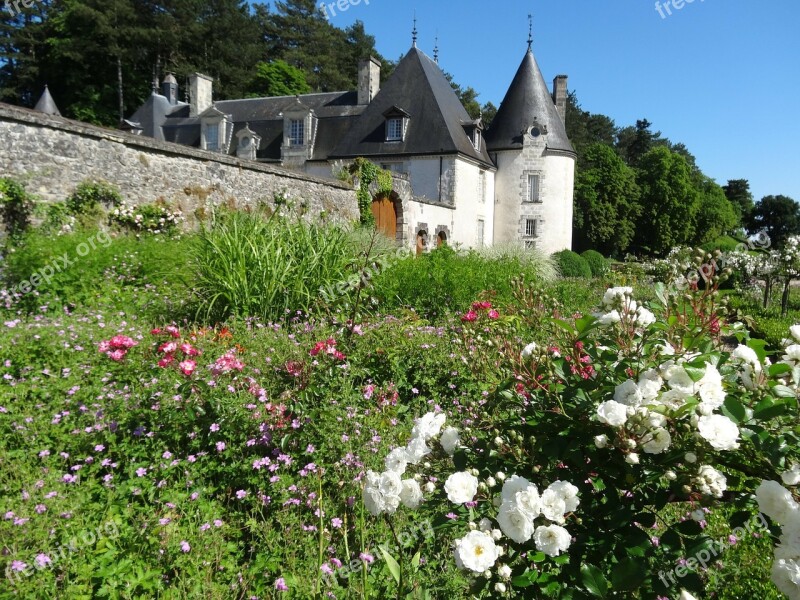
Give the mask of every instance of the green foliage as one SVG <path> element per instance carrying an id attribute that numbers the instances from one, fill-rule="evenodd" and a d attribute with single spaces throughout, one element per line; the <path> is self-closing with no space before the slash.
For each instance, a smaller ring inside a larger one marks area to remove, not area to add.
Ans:
<path id="1" fill-rule="evenodd" d="M 562 277 L 573 278 L 591 278 L 593 275 L 592 270 L 588 262 L 581 255 L 569 250 L 563 250 L 553 254 L 553 258 Z"/>
<path id="2" fill-rule="evenodd" d="M 268 62 L 259 62 L 256 66 L 256 74 L 252 85 L 250 96 L 256 97 L 269 96 L 267 97 L 296 95 L 309 93 L 311 89 L 306 80 L 305 72 L 288 64 L 281 59 Z"/>
<path id="3" fill-rule="evenodd" d="M 582 256 L 589 266 L 593 277 L 597 278 L 605 276 L 609 270 L 609 262 L 602 254 L 594 250 L 587 250 L 580 254 Z"/>
<path id="4" fill-rule="evenodd" d="M 711 253 L 718 250 L 724 253 L 731 252 L 737 249 L 743 242 L 730 236 L 722 236 L 699 246 L 706 252 Z"/>
<path id="5" fill-rule="evenodd" d="M 101 181 L 87 181 L 80 183 L 73 193 L 66 201 L 66 206 L 71 215 L 93 215 L 98 213 L 102 209 L 110 209 L 119 206 L 122 202 L 122 197 L 118 189 L 115 185 Z"/>
<path id="6" fill-rule="evenodd" d="M 766 196 L 759 201 L 751 212 L 747 225 L 748 230 L 753 234 L 765 230 L 772 241 L 772 247 L 780 249 L 791 236 L 800 234 L 800 204 L 791 198 L 781 195 L 775 196 Z"/>
<path id="7" fill-rule="evenodd" d="M 372 205 L 373 197 L 370 191 L 370 186 L 374 181 L 378 181 L 379 194 L 389 194 L 392 190 L 392 177 L 390 172 L 386 172 L 367 159 L 358 156 L 350 166 L 349 171 L 353 178 L 358 179 L 359 187 L 356 194 L 358 202 L 361 225 L 367 227 L 375 227 L 375 218 L 372 212 Z"/>
<path id="8" fill-rule="evenodd" d="M 699 194 L 699 202 L 695 229 L 694 244 L 699 245 L 731 233 L 739 227 L 740 223 L 737 209 L 733 205 L 727 198 L 722 188 L 709 178 L 703 177 L 698 186 Z"/>
<path id="9" fill-rule="evenodd" d="M 212 322 L 234 315 L 242 317 L 258 317 L 270 321 L 281 321 L 293 317 L 296 311 L 308 312 L 319 300 L 319 290 L 347 280 L 352 273 L 349 269 L 355 260 L 347 233 L 340 228 L 291 222 L 277 213 L 268 219 L 259 214 L 220 211 L 212 224 L 201 231 L 191 252 L 191 264 L 195 274 L 194 283 L 203 317 Z"/>
<path id="10" fill-rule="evenodd" d="M 494 301 L 508 301 L 512 295 L 512 278 L 523 276 L 529 281 L 551 280 L 555 275 L 555 270 L 550 260 L 537 250 L 503 247 L 478 251 L 458 252 L 449 246 L 444 245 L 428 253 L 399 260 L 375 278 L 375 296 L 383 310 L 412 309 L 424 319 L 437 322 L 451 313 L 466 310 L 475 299 L 484 292 Z"/>
<path id="11" fill-rule="evenodd" d="M 124 231 L 132 233 L 148 233 L 153 234 L 174 235 L 179 231 L 179 227 L 184 218 L 180 210 L 169 208 L 163 201 L 139 206 L 133 205 L 123 205 L 116 208 L 109 214 L 109 221 Z"/>
<path id="12" fill-rule="evenodd" d="M 691 168 L 684 157 L 662 146 L 657 146 L 641 158 L 637 181 L 641 191 L 643 212 L 637 224 L 636 247 L 640 250 L 650 254 L 663 255 L 675 246 L 690 243 L 695 232 L 695 221 L 699 208 L 698 191 L 693 182 Z"/>
<path id="13" fill-rule="evenodd" d="M 35 205 L 34 201 L 27 193 L 23 185 L 8 177 L 0 179 L 0 217 L 7 233 L 12 237 L 16 237 L 22 234 L 28 229 Z"/>
<path id="14" fill-rule="evenodd" d="M 578 170 L 575 185 L 575 199 L 574 224 L 576 247 L 583 249 L 595 248 L 609 255 L 622 256 L 633 240 L 636 230 L 638 217 L 642 210 L 639 204 L 640 191 L 637 185 L 635 172 L 627 166 L 611 147 L 598 143 L 586 147 L 582 155 L 582 167 Z"/>
<path id="15" fill-rule="evenodd" d="M 729 180 L 723 188 L 724 193 L 737 212 L 739 222 L 744 224 L 748 222 L 752 211 L 755 206 L 753 196 L 750 190 L 749 180 L 743 179 L 738 180 Z"/>

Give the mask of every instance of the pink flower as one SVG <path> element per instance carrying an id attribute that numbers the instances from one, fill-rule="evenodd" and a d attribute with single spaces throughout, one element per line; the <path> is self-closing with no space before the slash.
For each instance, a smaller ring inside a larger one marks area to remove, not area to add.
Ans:
<path id="1" fill-rule="evenodd" d="M 121 349 L 117 349 L 107 353 L 110 358 L 115 361 L 118 362 L 122 361 L 126 355 L 126 350 Z"/>
<path id="2" fill-rule="evenodd" d="M 164 357 L 158 361 L 158 366 L 161 368 L 165 368 L 168 366 L 175 360 L 173 355 L 169 354 Z"/>
<path id="3" fill-rule="evenodd" d="M 177 343 L 173 342 L 165 342 L 159 346 L 157 352 L 165 354 L 171 354 L 175 352 L 178 348 Z"/>
<path id="4" fill-rule="evenodd" d="M 477 313 L 471 310 L 461 317 L 461 321 L 464 322 L 472 322 L 476 321 L 478 317 Z"/>
<path id="5" fill-rule="evenodd" d="M 216 443 L 216 448 L 218 452 L 223 452 L 226 448 L 226 443 L 221 441 Z"/>
<path id="6" fill-rule="evenodd" d="M 180 545 L 182 552 L 186 553 L 190 552 L 191 548 L 190 544 L 186 541 L 184 540 L 180 542 Z"/>
<path id="7" fill-rule="evenodd" d="M 241 500 L 245 498 L 247 496 L 247 492 L 244 490 L 238 490 L 236 493 L 236 497 Z"/>
<path id="8" fill-rule="evenodd" d="M 201 352 L 188 343 L 184 343 L 180 345 L 180 349 L 185 355 L 190 356 L 198 356 Z"/>
<path id="9" fill-rule="evenodd" d="M 493 320 L 495 320 L 499 318 L 499 312 L 493 309 L 488 312 L 488 317 Z"/>
<path id="10" fill-rule="evenodd" d="M 105 340 L 100 342 L 98 346 L 98 351 L 102 353 L 107 353 L 110 351 L 111 347 L 110 341 Z"/>
<path id="11" fill-rule="evenodd" d="M 179 363 L 179 367 L 182 373 L 186 376 L 191 376 L 194 371 L 196 367 L 196 362 L 193 360 L 186 360 Z"/>
<path id="12" fill-rule="evenodd" d="M 275 581 L 274 586 L 277 591 L 288 591 L 288 587 L 283 577 L 279 578 Z M 24 566 L 23 569 L 19 569 L 24 570 Z"/>

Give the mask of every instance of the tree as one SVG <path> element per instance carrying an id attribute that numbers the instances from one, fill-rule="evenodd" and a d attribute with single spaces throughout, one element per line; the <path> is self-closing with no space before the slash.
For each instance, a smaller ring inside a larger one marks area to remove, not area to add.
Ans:
<path id="1" fill-rule="evenodd" d="M 642 158 L 654 147 L 658 145 L 669 145 L 669 142 L 661 137 L 661 132 L 657 132 L 653 133 L 651 130 L 652 124 L 645 119 L 637 120 L 635 127 L 625 127 L 618 132 L 616 145 L 619 152 L 628 165 L 637 167 Z"/>
<path id="2" fill-rule="evenodd" d="M 701 245 L 707 242 L 713 241 L 722 236 L 733 232 L 740 223 L 738 212 L 727 198 L 722 188 L 708 177 L 701 176 L 698 185 L 698 210 L 695 228 L 694 245 Z"/>
<path id="3" fill-rule="evenodd" d="M 800 205 L 791 198 L 783 195 L 770 195 L 763 198 L 756 204 L 747 221 L 747 229 L 751 234 L 762 231 L 766 231 L 770 238 L 772 247 L 779 249 L 783 247 L 788 238 L 794 235 L 800 235 Z"/>
<path id="4" fill-rule="evenodd" d="M 732 204 L 737 212 L 742 223 L 747 223 L 750 217 L 752 211 L 755 206 L 753 196 L 750 190 L 749 180 L 744 179 L 729 180 L 726 185 L 722 188 L 727 198 Z"/>
<path id="5" fill-rule="evenodd" d="M 277 60 L 268 63 L 260 62 L 256 65 L 256 75 L 251 86 L 250 96 L 254 97 L 271 96 L 287 96 L 308 93 L 311 89 L 306 80 L 305 73 L 281 60 Z"/>
<path id="6" fill-rule="evenodd" d="M 471 87 L 464 88 L 454 81 L 453 75 L 445 72 L 444 74 L 456 94 L 469 115 L 473 119 L 478 119 L 481 115 L 482 109 L 480 104 L 477 99 L 479 95 L 478 92 Z"/>
<path id="7" fill-rule="evenodd" d="M 663 146 L 656 146 L 640 159 L 637 182 L 641 190 L 642 217 L 638 223 L 635 245 L 642 252 L 659 255 L 665 254 L 674 246 L 690 243 L 695 231 L 695 220 L 699 206 L 699 194 L 693 182 L 691 169 L 685 158 Z"/>
<path id="8" fill-rule="evenodd" d="M 635 172 L 627 166 L 611 147 L 601 143 L 595 143 L 585 149 L 582 169 L 577 172 L 575 190 L 574 233 L 575 245 L 579 251 L 590 249 L 597 250 L 607 256 L 622 256 L 634 238 L 637 218 L 641 210 L 638 202 L 640 192 L 635 180 Z"/>
<path id="9" fill-rule="evenodd" d="M 596 143 L 600 143 L 613 147 L 617 134 L 617 128 L 613 120 L 603 114 L 593 114 L 583 110 L 578 103 L 577 96 L 574 91 L 568 94 L 566 116 L 566 126 L 567 134 L 573 145 L 578 155 L 578 166 L 582 164 L 585 149 Z"/>
<path id="10" fill-rule="evenodd" d="M 481 115 L 484 126 L 487 130 L 496 116 L 498 109 L 492 102 L 488 102 L 483 105 L 481 110 L 482 114 Z"/>

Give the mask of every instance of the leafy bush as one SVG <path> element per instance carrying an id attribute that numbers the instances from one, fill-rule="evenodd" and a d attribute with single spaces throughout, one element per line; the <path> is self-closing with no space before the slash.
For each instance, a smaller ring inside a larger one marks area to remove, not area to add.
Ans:
<path id="1" fill-rule="evenodd" d="M 196 278 L 194 282 L 205 318 L 214 320 L 233 315 L 244 317 L 255 316 L 272 321 L 282 321 L 301 311 L 308 311 L 319 301 L 320 289 L 329 288 L 347 280 L 356 258 L 346 232 L 340 228 L 291 222 L 277 213 L 267 220 L 258 214 L 222 211 L 210 226 L 203 228 L 192 249 L 191 260 Z"/>
<path id="2" fill-rule="evenodd" d="M 122 201 L 121 195 L 117 187 L 109 183 L 100 181 L 85 181 L 78 185 L 76 189 L 66 202 L 68 210 L 74 215 L 96 215 L 103 208 L 108 209 L 120 205 Z"/>
<path id="3" fill-rule="evenodd" d="M 180 224 L 184 219 L 183 214 L 179 209 L 172 210 L 163 203 L 157 202 L 152 204 L 140 205 L 124 205 L 116 207 L 109 215 L 110 222 L 117 225 L 124 230 L 135 233 L 143 233 L 173 235 L 177 232 Z"/>
<path id="4" fill-rule="evenodd" d="M 440 320 L 448 314 L 465 310 L 478 295 L 484 294 L 500 301 L 509 301 L 512 297 L 512 280 L 522 275 L 529 281 L 549 280 L 556 275 L 552 261 L 538 251 L 507 247 L 489 248 L 460 253 L 448 246 L 444 245 L 428 253 L 418 256 L 409 256 L 396 262 L 375 279 L 375 295 L 380 306 L 387 310 L 411 308 L 424 318 L 433 321 Z"/>
<path id="5" fill-rule="evenodd" d="M 585 278 L 592 278 L 592 271 L 587 261 L 581 256 L 570 250 L 563 250 L 553 254 L 554 259 L 562 277 Z"/>
<path id="6" fill-rule="evenodd" d="M 742 245 L 742 242 L 730 236 L 723 236 L 700 246 L 705 252 L 713 252 L 717 250 L 725 253 L 734 251 L 740 246 Z"/>
<path id="7" fill-rule="evenodd" d="M 0 178 L 0 216 L 7 232 L 10 236 L 15 237 L 23 233 L 29 226 L 35 203 L 25 190 L 24 186 L 11 178 Z"/>
<path id="8" fill-rule="evenodd" d="M 586 250 L 581 255 L 587 262 L 591 270 L 593 277 L 602 277 L 609 271 L 609 264 L 606 258 L 598 252 L 594 250 Z"/>

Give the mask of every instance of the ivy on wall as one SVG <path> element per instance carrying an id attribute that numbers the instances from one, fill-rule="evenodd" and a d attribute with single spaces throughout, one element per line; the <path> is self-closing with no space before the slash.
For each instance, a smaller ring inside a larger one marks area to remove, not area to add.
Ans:
<path id="1" fill-rule="evenodd" d="M 377 179 L 378 194 L 383 195 L 391 194 L 393 190 L 392 172 L 380 168 L 367 159 L 360 157 L 355 159 L 349 170 L 353 177 L 358 179 L 359 185 L 357 196 L 361 224 L 367 226 L 375 226 L 375 220 L 372 210 L 372 195 L 369 188 Z"/>

